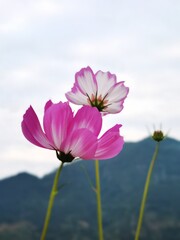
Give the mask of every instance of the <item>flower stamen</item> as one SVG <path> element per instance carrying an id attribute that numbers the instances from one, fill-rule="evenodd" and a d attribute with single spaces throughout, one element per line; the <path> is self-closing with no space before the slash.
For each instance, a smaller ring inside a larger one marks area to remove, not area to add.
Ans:
<path id="1" fill-rule="evenodd" d="M 108 94 L 106 94 L 102 99 L 102 97 L 101 93 L 98 97 L 97 95 L 97 91 L 95 95 L 93 94 L 91 94 L 91 98 L 86 92 L 86 94 L 88 98 L 87 100 L 89 104 L 93 107 L 95 107 L 100 111 L 102 111 L 110 105 L 111 104 L 107 104 L 108 102 L 108 100 L 106 98 Z"/>

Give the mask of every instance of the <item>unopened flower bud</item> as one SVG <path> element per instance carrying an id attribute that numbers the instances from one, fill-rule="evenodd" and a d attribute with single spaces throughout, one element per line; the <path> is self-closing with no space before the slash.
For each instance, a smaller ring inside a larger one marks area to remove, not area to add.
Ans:
<path id="1" fill-rule="evenodd" d="M 152 136 L 153 139 L 158 142 L 162 141 L 164 138 L 165 137 L 162 131 L 161 130 L 158 130 L 154 131 L 154 132 Z"/>

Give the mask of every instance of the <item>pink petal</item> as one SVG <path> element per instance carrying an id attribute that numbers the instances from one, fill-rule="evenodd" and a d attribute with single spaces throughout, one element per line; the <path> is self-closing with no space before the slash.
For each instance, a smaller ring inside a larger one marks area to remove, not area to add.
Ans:
<path id="1" fill-rule="evenodd" d="M 53 105 L 52 101 L 50 100 L 45 104 L 44 111 L 44 112 L 50 107 Z"/>
<path id="2" fill-rule="evenodd" d="M 94 73 L 90 67 L 86 67 L 88 68 L 83 68 L 78 72 L 75 75 L 75 85 L 82 93 L 82 94 L 86 95 L 88 94 L 90 98 L 92 93 L 93 94 L 95 95 L 97 91 L 97 84 Z"/>
<path id="3" fill-rule="evenodd" d="M 98 136 L 98 135 L 100 132 L 102 125 L 102 118 L 101 114 L 97 109 L 96 107 L 84 106 L 80 109 L 79 109 L 74 118 L 73 127 L 72 126 L 72 131 L 76 129 L 86 128 L 87 129 L 93 133 L 94 135 Z"/>
<path id="4" fill-rule="evenodd" d="M 108 99 L 108 103 L 111 103 L 116 102 L 122 100 L 124 100 L 126 98 L 129 91 L 129 88 L 124 86 L 124 82 L 120 82 L 116 84 L 109 90 L 107 98 Z"/>
<path id="5" fill-rule="evenodd" d="M 106 95 L 113 85 L 114 86 L 116 83 L 116 75 L 109 73 L 111 72 L 106 72 L 98 71 L 95 75 L 96 77 L 98 89 L 98 97 L 100 94 L 103 98 Z"/>
<path id="6" fill-rule="evenodd" d="M 122 136 L 120 136 L 119 131 L 119 127 L 120 129 L 121 125 L 117 124 L 106 132 L 98 141 L 98 146 L 95 154 L 95 158 L 100 160 L 102 159 L 106 159 L 111 158 L 119 154 L 123 147 L 124 141 Z"/>
<path id="7" fill-rule="evenodd" d="M 72 156 L 77 157 L 79 157 L 83 159 L 92 159 L 94 156 L 97 146 L 97 138 L 92 132 L 87 129 L 76 129 L 73 133 L 66 138 L 61 147 L 61 150 L 66 153 L 66 154 L 70 152 Z"/>
<path id="8" fill-rule="evenodd" d="M 61 102 L 57 104 L 53 104 L 48 108 L 46 110 L 44 116 L 43 125 L 44 123 L 44 129 L 46 134 L 48 138 L 53 144 L 54 145 L 56 150 L 60 149 L 61 144 L 67 136 L 71 129 L 69 127 L 73 119 L 73 114 L 71 109 L 68 103 L 63 103 Z"/>
<path id="9" fill-rule="evenodd" d="M 34 144 L 34 145 L 38 145 L 37 146 L 49 149 L 55 149 L 51 145 L 46 136 L 42 130 L 40 123 L 36 114 L 33 108 L 30 106 L 27 110 L 23 117 L 23 120 L 21 126 L 22 127 L 22 131 L 27 140 Z"/>

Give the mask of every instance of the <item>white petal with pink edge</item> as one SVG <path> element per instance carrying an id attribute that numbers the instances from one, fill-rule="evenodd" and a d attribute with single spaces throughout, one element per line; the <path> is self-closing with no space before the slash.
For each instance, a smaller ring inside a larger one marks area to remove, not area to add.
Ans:
<path id="1" fill-rule="evenodd" d="M 110 73 L 111 72 L 106 72 L 98 71 L 95 76 L 96 76 L 97 85 L 98 89 L 98 96 L 102 95 L 102 98 L 106 95 L 111 88 L 111 87 L 115 85 L 116 81 L 116 77 L 115 75 Z"/>
<path id="2" fill-rule="evenodd" d="M 93 94 L 95 95 L 97 91 L 97 84 L 94 73 L 93 72 L 90 67 L 88 67 L 80 70 L 80 71 L 75 74 L 75 83 L 76 85 L 83 94 L 86 95 L 88 94 L 91 98 L 91 94 Z"/>
<path id="3" fill-rule="evenodd" d="M 86 105 L 90 103 L 88 103 L 88 99 L 87 95 L 82 94 L 80 91 L 80 90 L 77 89 L 76 92 L 69 92 L 65 94 L 67 99 L 71 102 L 78 105 Z"/>
<path id="4" fill-rule="evenodd" d="M 114 102 L 106 107 L 104 110 L 105 112 L 113 114 L 121 112 L 123 108 L 123 102 L 125 101 L 121 100 L 123 101 Z"/>
<path id="5" fill-rule="evenodd" d="M 108 103 L 111 103 L 119 101 L 126 98 L 129 90 L 130 89 L 124 86 L 123 82 L 118 82 L 120 83 L 115 84 L 109 91 L 107 98 L 108 99 Z"/>

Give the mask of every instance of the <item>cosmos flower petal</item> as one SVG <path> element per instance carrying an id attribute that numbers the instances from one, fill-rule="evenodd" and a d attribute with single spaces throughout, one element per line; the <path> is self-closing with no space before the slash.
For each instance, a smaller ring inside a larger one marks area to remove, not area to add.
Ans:
<path id="1" fill-rule="evenodd" d="M 83 128 L 85 129 L 77 129 L 73 132 L 71 136 L 68 136 L 65 140 L 62 145 L 62 149 L 66 154 L 70 152 L 71 155 L 75 157 L 76 156 L 77 156 L 84 159 L 91 159 L 93 158 L 96 151 L 97 145 L 97 138 L 92 132 L 87 129 Z"/>
<path id="2" fill-rule="evenodd" d="M 47 109 L 53 105 L 52 101 L 50 100 L 45 104 L 44 111 L 45 113 Z"/>
<path id="3" fill-rule="evenodd" d="M 83 94 L 87 96 L 88 94 L 91 98 L 92 93 L 93 94 L 95 95 L 97 91 L 97 84 L 95 76 L 91 68 L 89 67 L 85 68 L 83 68 L 78 72 L 75 75 L 75 87 L 77 87 Z"/>
<path id="4" fill-rule="evenodd" d="M 118 113 L 122 111 L 123 107 L 123 102 L 125 101 L 117 101 L 119 102 L 114 102 L 106 107 L 105 111 L 112 114 Z"/>
<path id="5" fill-rule="evenodd" d="M 96 109 L 98 108 L 88 106 L 84 106 L 80 109 L 79 109 L 74 118 L 74 120 L 72 130 L 74 129 L 78 129 L 85 128 L 87 129 L 97 136 L 100 132 L 102 125 L 102 118 L 101 113 Z"/>
<path id="6" fill-rule="evenodd" d="M 114 74 L 109 73 L 111 72 L 106 72 L 98 71 L 95 75 L 97 81 L 98 91 L 98 96 L 101 95 L 102 97 L 102 98 L 106 96 L 109 90 L 113 86 L 116 84 L 116 75 Z"/>
<path id="7" fill-rule="evenodd" d="M 75 85 L 71 90 L 71 91 L 66 93 L 65 95 L 68 100 L 73 103 L 79 105 L 87 105 L 88 103 L 87 98 L 88 100 L 87 95 L 82 94 L 82 93 Z"/>
<path id="8" fill-rule="evenodd" d="M 83 159 L 106 159 L 111 158 L 118 154 L 121 150 L 123 146 L 123 139 L 119 133 L 119 129 L 121 125 L 116 125 L 105 133 L 99 140 L 98 136 L 102 126 L 102 116 L 96 107 L 84 106 L 79 110 L 75 116 L 73 116 L 73 112 L 68 103 L 62 103 L 54 104 L 50 101 L 48 101 L 45 106 L 44 117 L 43 122 L 45 134 L 43 131 L 37 116 L 32 107 L 28 108 L 26 112 L 23 117 L 22 126 L 22 130 L 25 137 L 32 143 L 40 147 L 56 150 L 58 159 L 64 162 L 68 161 L 72 161 L 74 158 L 79 157 Z"/>
<path id="9" fill-rule="evenodd" d="M 23 120 L 21 124 L 22 130 L 22 131 L 27 140 L 36 145 L 40 147 L 50 149 L 54 149 L 44 133 L 40 125 L 40 123 L 36 114 L 33 108 L 30 106 L 27 110 L 23 117 Z"/>
<path id="10" fill-rule="evenodd" d="M 118 154 L 119 154 L 123 147 L 124 141 L 122 136 L 120 136 L 119 131 L 119 129 L 121 126 L 122 125 L 118 124 L 116 125 L 103 134 L 103 135 L 98 141 L 98 146 L 95 155 L 96 158 L 100 160 L 105 159 L 112 158 Z"/>
<path id="11" fill-rule="evenodd" d="M 66 93 L 66 96 L 69 101 L 75 104 L 82 105 L 88 105 L 97 108 L 103 114 L 101 115 L 106 115 L 110 113 L 116 113 L 120 112 L 123 108 L 123 103 L 129 92 L 129 88 L 124 85 L 124 82 L 117 83 L 116 75 L 109 72 L 104 72 L 100 70 L 94 75 L 94 74 L 90 67 L 86 67 L 88 68 L 83 68 L 75 74 L 75 82 L 73 87 L 70 92 Z M 117 101 L 120 104 L 116 104 Z"/>
<path id="12" fill-rule="evenodd" d="M 53 144 L 55 147 L 55 149 L 60 149 L 61 144 L 67 136 L 68 135 L 69 127 L 73 119 L 73 114 L 71 109 L 68 103 L 66 101 L 65 103 L 59 102 L 61 103 L 53 104 L 47 108 L 46 109 L 44 116 L 43 123 L 45 132 L 48 138 Z"/>
<path id="13" fill-rule="evenodd" d="M 111 104 L 111 103 L 124 100 L 126 98 L 129 91 L 129 88 L 124 86 L 124 82 L 118 82 L 120 83 L 116 83 L 113 87 L 112 86 L 108 93 L 108 103 Z"/>

